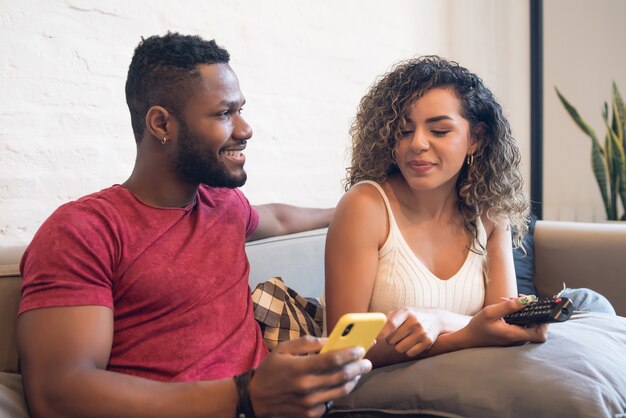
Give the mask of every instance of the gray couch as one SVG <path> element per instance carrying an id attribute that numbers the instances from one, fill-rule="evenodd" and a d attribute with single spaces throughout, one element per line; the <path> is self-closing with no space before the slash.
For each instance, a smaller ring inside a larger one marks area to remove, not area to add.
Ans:
<path id="1" fill-rule="evenodd" d="M 498 417 L 515 416 L 599 416 L 626 417 L 626 319 L 599 314 L 575 314 L 571 320 L 563 324 L 552 325 L 548 342 L 517 347 L 472 349 L 440 356 L 435 358 L 377 369 L 361 379 L 358 389 L 347 398 L 337 401 L 331 415 L 358 417 L 385 416 L 459 417 L 464 416 Z M 555 294 L 564 282 L 570 287 L 590 287 L 607 296 L 621 316 L 626 314 L 626 225 L 615 225 L 538 221 L 535 228 L 535 284 L 541 295 Z M 323 255 L 326 230 L 319 230 L 247 243 L 247 251 L 251 265 L 250 287 L 273 276 L 282 276 L 286 283 L 305 296 L 320 296 L 323 290 Z M 21 386 L 15 342 L 15 316 L 19 300 L 19 278 L 18 263 L 24 248 L 2 248 L 0 252 L 0 376 L 0 417 L 28 417 Z"/>

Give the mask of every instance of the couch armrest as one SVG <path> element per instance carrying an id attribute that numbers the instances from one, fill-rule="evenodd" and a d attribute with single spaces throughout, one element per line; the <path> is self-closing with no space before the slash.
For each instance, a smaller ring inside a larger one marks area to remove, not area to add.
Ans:
<path id="1" fill-rule="evenodd" d="M 611 301 L 618 315 L 626 316 L 626 301 L 623 297 L 626 293 L 626 224 L 607 224 L 557 221 L 537 221 L 534 234 L 535 256 L 535 285 L 540 295 L 544 296 L 556 294 L 562 287 L 563 281 L 568 287 L 575 288 L 587 287 L 601 293 Z"/>

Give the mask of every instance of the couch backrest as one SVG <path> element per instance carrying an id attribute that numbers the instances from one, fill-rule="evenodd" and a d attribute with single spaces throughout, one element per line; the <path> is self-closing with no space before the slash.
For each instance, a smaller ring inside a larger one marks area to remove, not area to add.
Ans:
<path id="1" fill-rule="evenodd" d="M 286 284 L 304 297 L 320 297 L 323 291 L 324 273 L 324 253 L 326 234 L 326 229 L 321 229 L 295 234 L 276 237 L 247 243 L 246 250 L 251 268 L 249 283 L 253 291 L 258 283 L 265 281 L 274 276 L 281 276 Z"/>
<path id="2" fill-rule="evenodd" d="M 611 225 L 539 221 L 535 230 L 536 273 L 535 282 L 540 294 L 554 294 L 564 281 L 571 287 L 590 287 L 609 297 L 619 315 L 626 315 L 626 303 L 622 297 L 626 290 L 626 264 L 623 256 L 626 252 L 626 225 Z M 324 263 L 323 264 L 326 228 L 302 233 L 271 238 L 247 243 L 246 248 L 251 267 L 249 283 L 253 291 L 257 284 L 275 276 L 281 276 L 286 284 L 305 297 L 320 297 L 323 291 Z M 0 371 L 16 371 L 18 367 L 17 351 L 15 343 L 15 320 L 20 297 L 19 261 L 23 252 L 23 247 L 0 248 Z"/>
<path id="3" fill-rule="evenodd" d="M 559 291 L 564 283 L 571 288 L 590 288 L 604 295 L 612 304 L 619 316 L 626 316 L 626 259 L 626 222 L 608 223 L 594 223 L 551 221 L 538 221 L 535 228 L 535 269 L 534 282 L 539 294 L 552 295 Z"/>
<path id="4" fill-rule="evenodd" d="M 20 298 L 20 290 L 19 261 L 24 249 L 23 247 L 0 248 L 0 371 L 14 372 L 18 372 L 18 362 L 15 333 L 15 323 L 18 306 Z"/>

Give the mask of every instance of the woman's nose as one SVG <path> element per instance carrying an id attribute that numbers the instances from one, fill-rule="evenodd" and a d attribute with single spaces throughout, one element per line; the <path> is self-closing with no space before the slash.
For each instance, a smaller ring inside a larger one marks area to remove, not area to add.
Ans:
<path id="1" fill-rule="evenodd" d="M 425 132 L 419 129 L 416 129 L 411 140 L 411 148 L 418 152 L 422 152 L 429 149 L 430 145 L 428 138 Z"/>

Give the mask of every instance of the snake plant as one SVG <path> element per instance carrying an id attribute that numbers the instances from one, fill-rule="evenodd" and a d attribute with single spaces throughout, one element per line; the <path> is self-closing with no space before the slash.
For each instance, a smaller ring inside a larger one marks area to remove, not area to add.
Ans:
<path id="1" fill-rule="evenodd" d="M 602 115 L 606 130 L 603 143 L 601 143 L 593 130 L 581 117 L 578 112 L 566 99 L 555 86 L 556 92 L 563 106 L 577 125 L 592 140 L 591 164 L 597 183 L 601 193 L 608 220 L 626 220 L 626 170 L 626 160 L 625 117 L 626 109 L 616 84 L 613 81 L 611 105 L 609 113 L 609 105 L 605 102 L 602 111 Z M 621 200 L 622 215 L 619 215 L 618 200 Z"/>

